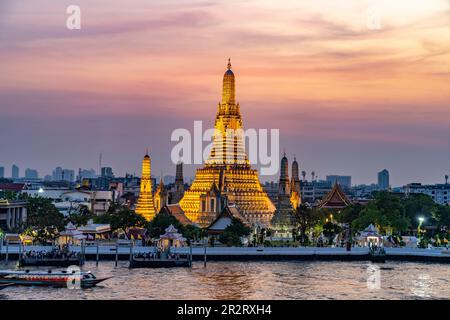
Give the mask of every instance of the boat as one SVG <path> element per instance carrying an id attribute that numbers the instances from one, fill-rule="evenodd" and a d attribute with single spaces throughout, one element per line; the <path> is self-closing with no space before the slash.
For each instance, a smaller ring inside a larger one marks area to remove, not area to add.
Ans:
<path id="1" fill-rule="evenodd" d="M 369 252 L 370 258 L 371 261 L 374 262 L 381 263 L 385 263 L 386 261 L 386 253 L 383 247 L 372 247 Z"/>
<path id="2" fill-rule="evenodd" d="M 39 266 L 43 266 L 50 267 L 48 266 L 61 267 L 68 267 L 73 265 L 78 266 L 83 265 L 83 261 L 81 257 L 59 258 L 38 258 L 21 256 L 19 260 L 19 267 Z"/>
<path id="3" fill-rule="evenodd" d="M 33 251 L 25 252 L 19 256 L 19 267 L 40 266 L 44 266 L 48 267 L 52 266 L 57 267 L 68 267 L 73 265 L 80 266 L 84 264 L 84 261 L 81 253 L 69 251 L 68 245 L 61 248 L 54 248 L 50 251 Z"/>
<path id="4" fill-rule="evenodd" d="M 81 288 L 87 288 L 95 286 L 99 283 L 108 279 L 111 277 L 103 278 L 96 278 L 95 275 L 90 272 L 78 272 L 72 271 L 71 273 L 66 271 L 54 271 L 50 270 L 46 271 L 35 271 L 25 270 L 21 271 L 9 270 L 2 270 L 0 273 L 0 285 L 5 284 L 10 284 L 28 286 L 38 286 L 61 287 L 67 287 L 76 286 L 78 281 Z"/>

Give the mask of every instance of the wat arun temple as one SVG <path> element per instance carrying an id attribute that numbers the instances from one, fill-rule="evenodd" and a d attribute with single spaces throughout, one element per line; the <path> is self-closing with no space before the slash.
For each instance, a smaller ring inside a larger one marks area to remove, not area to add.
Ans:
<path id="1" fill-rule="evenodd" d="M 216 133 L 213 138 L 213 144 L 210 155 L 203 168 L 197 170 L 195 178 L 191 186 L 185 193 L 179 204 L 189 219 L 203 227 L 208 226 L 226 206 L 234 206 L 247 221 L 254 225 L 269 225 L 276 209 L 266 193 L 263 189 L 259 180 L 257 170 L 251 168 L 245 149 L 242 136 L 238 134 L 230 136 L 230 132 L 238 132 L 243 129 L 243 123 L 240 111 L 240 107 L 235 98 L 235 77 L 229 60 L 227 69 L 223 77 L 222 100 L 218 105 L 215 123 Z"/>

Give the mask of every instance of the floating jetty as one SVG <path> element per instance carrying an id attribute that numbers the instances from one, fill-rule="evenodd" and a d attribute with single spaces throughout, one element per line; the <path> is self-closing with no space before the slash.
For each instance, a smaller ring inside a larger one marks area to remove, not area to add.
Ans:
<path id="1" fill-rule="evenodd" d="M 372 261 L 369 248 L 354 247 L 349 252 L 344 248 L 339 247 L 335 248 L 323 247 L 325 248 L 305 247 L 206 247 L 192 247 L 192 261 L 202 261 L 206 259 L 209 261 L 280 261 L 284 260 L 301 261 L 306 260 L 329 261 Z M 130 255 L 132 252 L 151 253 L 156 252 L 154 247 L 133 246 L 132 248 L 123 246 L 110 245 L 110 246 L 103 245 L 99 247 L 94 246 L 87 246 L 83 249 L 79 246 L 71 246 L 70 250 L 76 252 L 83 252 L 83 260 L 99 261 L 104 260 L 115 261 L 113 260 L 131 261 Z M 385 261 L 392 261 L 432 262 L 441 263 L 450 263 L 450 250 L 441 248 L 426 249 L 412 248 L 385 248 Z M 2 261 L 18 261 L 20 252 L 18 246 L 11 245 L 7 248 L 2 246 L 0 256 Z M 190 253 L 190 247 L 183 247 L 181 248 L 171 248 L 171 252 L 187 257 Z M 51 250 L 51 247 L 37 246 L 27 246 L 25 250 Z"/>

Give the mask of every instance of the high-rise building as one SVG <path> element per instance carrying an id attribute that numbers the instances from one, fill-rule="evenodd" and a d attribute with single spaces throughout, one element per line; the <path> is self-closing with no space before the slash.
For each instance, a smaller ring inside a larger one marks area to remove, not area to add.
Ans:
<path id="1" fill-rule="evenodd" d="M 4 167 L 0 167 L 0 178 L 4 178 L 5 176 L 4 171 L 5 173 Z"/>
<path id="2" fill-rule="evenodd" d="M 383 171 L 378 172 L 378 185 L 379 189 L 384 190 L 388 190 L 390 186 L 389 181 L 389 171 L 386 169 L 381 170 Z"/>
<path id="3" fill-rule="evenodd" d="M 275 210 L 274 206 L 260 184 L 257 171 L 251 168 L 250 164 L 245 151 L 243 136 L 239 134 L 239 130 L 243 130 L 243 124 L 240 112 L 240 107 L 235 98 L 235 77 L 229 60 L 227 69 L 223 77 L 222 102 L 218 104 L 218 109 L 215 121 L 215 131 L 219 133 L 213 136 L 213 144 L 210 155 L 204 167 L 197 170 L 195 178 L 189 189 L 185 193 L 180 205 L 189 219 L 203 227 L 210 225 L 227 203 L 234 204 L 237 210 L 251 223 L 257 223 L 269 226 Z M 230 130 L 234 130 L 234 137 L 229 134 Z"/>
<path id="4" fill-rule="evenodd" d="M 114 178 L 114 175 L 111 167 L 102 167 L 101 170 L 101 177 L 104 178 Z"/>
<path id="5" fill-rule="evenodd" d="M 73 182 L 75 177 L 75 173 L 74 170 L 68 169 L 63 169 L 60 167 L 56 167 L 52 174 L 52 180 L 55 181 L 64 181 Z"/>
<path id="6" fill-rule="evenodd" d="M 96 178 L 96 173 L 94 169 L 82 169 L 80 168 L 78 172 L 78 180 L 81 181 L 84 179 L 92 179 Z"/>
<path id="7" fill-rule="evenodd" d="M 19 167 L 16 165 L 12 165 L 12 173 L 11 177 L 14 179 L 18 179 L 19 177 Z"/>
<path id="8" fill-rule="evenodd" d="M 327 175 L 326 177 L 326 181 L 333 185 L 337 182 L 339 185 L 345 188 L 351 188 L 351 176 L 337 175 Z"/>
<path id="9" fill-rule="evenodd" d="M 25 179 L 37 179 L 39 178 L 38 171 L 34 169 L 27 168 L 25 171 Z"/>
<path id="10" fill-rule="evenodd" d="M 149 221 L 153 219 L 155 215 L 155 208 L 153 198 L 153 193 L 151 175 L 151 161 L 150 157 L 147 152 L 142 162 L 142 173 L 140 187 L 140 192 L 135 212 L 142 215 L 145 219 Z"/>

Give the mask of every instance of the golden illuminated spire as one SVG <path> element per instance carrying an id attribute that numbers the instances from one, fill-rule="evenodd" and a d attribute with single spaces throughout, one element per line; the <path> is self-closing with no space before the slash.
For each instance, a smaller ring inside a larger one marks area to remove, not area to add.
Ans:
<path id="1" fill-rule="evenodd" d="M 224 75 L 223 80 L 222 102 L 222 105 L 235 105 L 235 78 L 234 74 L 231 69 L 231 65 L 230 58 L 228 61 L 227 70 Z"/>
<path id="2" fill-rule="evenodd" d="M 194 181 L 181 200 L 180 205 L 188 218 L 203 227 L 207 227 L 216 217 L 215 213 L 208 210 L 211 203 L 205 198 L 211 190 L 220 186 L 220 197 L 224 197 L 220 201 L 234 204 L 241 214 L 251 222 L 268 226 L 276 209 L 269 198 L 262 188 L 256 170 L 252 169 L 246 154 L 243 136 L 243 124 L 238 105 L 235 100 L 235 77 L 231 67 L 231 63 L 229 58 L 227 69 L 223 77 L 223 84 L 222 101 L 218 106 L 215 122 L 215 132 L 212 150 L 204 168 L 198 169 Z"/>
<path id="3" fill-rule="evenodd" d="M 135 211 L 149 221 L 153 219 L 155 215 L 155 210 L 152 191 L 151 174 L 151 160 L 148 154 L 148 148 L 142 162 L 142 174 L 140 188 L 140 192 L 139 197 Z"/>

